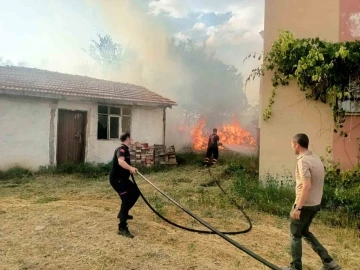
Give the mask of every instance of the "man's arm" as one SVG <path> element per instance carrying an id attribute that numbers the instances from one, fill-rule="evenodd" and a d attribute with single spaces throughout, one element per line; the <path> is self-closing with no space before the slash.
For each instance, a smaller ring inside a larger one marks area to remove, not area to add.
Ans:
<path id="1" fill-rule="evenodd" d="M 309 196 L 312 185 L 311 181 L 310 164 L 305 161 L 301 160 L 298 164 L 299 173 L 301 178 L 302 183 L 302 187 L 299 199 L 296 203 L 296 208 L 302 209 L 301 208 L 303 207 Z"/>
<path id="2" fill-rule="evenodd" d="M 125 160 L 125 150 L 120 148 L 117 153 L 118 161 L 119 165 L 123 168 L 130 171 L 132 174 L 136 172 L 136 168 L 133 167 L 128 164 Z"/>
<path id="3" fill-rule="evenodd" d="M 123 156 L 119 156 L 121 157 L 118 157 L 118 162 L 121 167 L 125 169 L 130 171 L 132 167 L 133 166 L 131 166 L 126 162 L 124 157 Z"/>
<path id="4" fill-rule="evenodd" d="M 220 139 L 218 135 L 217 137 L 218 145 L 221 146 L 223 145 L 221 141 L 220 143 Z"/>

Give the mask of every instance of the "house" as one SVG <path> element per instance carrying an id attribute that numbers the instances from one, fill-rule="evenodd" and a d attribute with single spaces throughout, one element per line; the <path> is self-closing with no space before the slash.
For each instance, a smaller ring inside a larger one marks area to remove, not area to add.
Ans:
<path id="1" fill-rule="evenodd" d="M 340 137 L 333 132 L 334 126 L 331 107 L 327 104 L 305 99 L 305 95 L 297 87 L 296 82 L 292 82 L 289 86 L 278 87 L 272 110 L 272 117 L 265 122 L 260 116 L 260 175 L 272 174 L 284 177 L 294 172 L 296 159 L 290 147 L 290 138 L 297 133 L 305 133 L 309 135 L 310 141 L 310 149 L 318 155 L 326 157 L 326 147 L 332 148 L 331 158 L 335 161 L 340 162 L 343 169 L 349 169 L 359 164 L 360 110 L 353 105 L 351 109 L 349 104 L 344 104 L 347 114 L 344 129 L 348 134 L 348 138 Z M 273 42 L 277 39 L 280 31 L 287 30 L 294 33 L 299 38 L 307 38 L 318 37 L 325 40 L 335 42 L 360 39 L 360 0 L 315 0 L 265 0 L 264 51 L 269 51 Z M 260 91 L 260 114 L 267 107 L 271 93 L 272 86 L 271 79 L 272 75 L 269 71 L 263 78 Z"/>
<path id="2" fill-rule="evenodd" d="M 119 140 L 120 134 L 124 131 L 131 131 L 134 140 L 151 144 L 165 144 L 165 134 L 166 108 L 170 108 L 177 103 L 152 92 L 143 87 L 130 84 L 102 80 L 81 76 L 65 74 L 43 70 L 19 67 L 0 67 L 0 171 L 16 165 L 28 168 L 36 169 L 43 165 L 68 163 L 95 162 L 109 162 L 116 147 L 120 144 Z"/>

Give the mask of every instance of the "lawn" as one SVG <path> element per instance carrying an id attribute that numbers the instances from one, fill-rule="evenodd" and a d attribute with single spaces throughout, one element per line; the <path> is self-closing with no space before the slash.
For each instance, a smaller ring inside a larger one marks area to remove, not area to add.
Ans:
<path id="1" fill-rule="evenodd" d="M 116 217 L 119 207 L 118 196 L 109 185 L 106 177 L 88 179 L 80 175 L 40 175 L 33 177 L 0 181 L 0 269 L 173 269 L 239 269 L 246 270 L 267 268 L 216 235 L 202 235 L 181 230 L 171 226 L 161 220 L 147 208 L 141 198 L 130 213 L 135 217 L 130 222 L 130 231 L 136 236 L 133 240 L 116 235 L 117 221 Z M 206 170 L 192 166 L 185 166 L 166 171 L 150 173 L 146 175 L 151 181 L 183 205 L 219 229 L 224 230 L 237 230 L 246 229 L 247 225 L 241 213 L 224 197 L 216 186 L 205 187 L 201 185 L 211 180 Z M 288 220 L 256 211 L 251 208 L 246 210 L 254 225 L 253 230 L 247 234 L 234 236 L 232 238 L 276 265 L 286 265 L 290 262 Z M 360 269 L 360 240 L 355 229 L 331 228 L 319 222 L 314 222 L 313 231 L 336 259 L 340 262 L 344 269 Z M 139 177 L 136 177 L 140 189 L 157 210 L 173 221 L 193 228 L 206 229 L 175 206 Z M 304 269 L 321 269 L 320 261 L 308 246 L 304 243 Z M 222 181 L 223 188 L 230 190 L 233 182 L 230 176 Z M 225 168 L 219 164 L 214 173 L 220 174 Z M 243 203 L 241 197 L 237 197 L 238 202 Z"/>

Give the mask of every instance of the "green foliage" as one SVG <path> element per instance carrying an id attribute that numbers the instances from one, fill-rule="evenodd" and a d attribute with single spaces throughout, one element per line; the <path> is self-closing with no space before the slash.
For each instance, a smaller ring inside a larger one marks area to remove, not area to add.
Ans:
<path id="1" fill-rule="evenodd" d="M 296 39 L 292 33 L 286 31 L 280 33 L 279 37 L 273 44 L 271 49 L 264 57 L 264 61 L 263 66 L 253 70 L 247 81 L 247 82 L 256 77 L 264 75 L 266 71 L 273 71 L 272 84 L 273 88 L 268 107 L 264 110 L 263 117 L 265 121 L 271 118 L 276 88 L 280 85 L 288 85 L 291 79 L 296 79 L 298 85 L 300 90 L 305 92 L 308 99 L 320 100 L 325 103 L 329 103 L 333 111 L 333 116 L 335 124 L 335 128 L 334 132 L 338 132 L 342 128 L 345 121 L 345 110 L 339 105 L 341 101 L 349 98 L 352 94 L 350 84 L 359 81 L 360 69 L 360 41 L 344 42 L 333 43 L 316 38 Z M 342 130 L 340 135 L 347 136 Z"/>
<path id="2" fill-rule="evenodd" d="M 106 35 L 102 36 L 99 33 L 98 36 L 99 41 L 93 40 L 87 52 L 84 48 L 83 51 L 88 53 L 90 57 L 94 59 L 100 66 L 107 68 L 114 68 L 118 69 L 121 64 L 123 56 L 123 47 L 119 44 L 113 41 L 110 35 Z"/>
<path id="3" fill-rule="evenodd" d="M 340 163 L 334 163 L 331 158 L 331 154 L 332 150 L 328 146 L 327 151 L 328 156 L 322 159 L 326 167 L 326 172 L 325 185 L 323 199 L 323 204 L 329 209 L 341 209 L 346 212 L 352 213 L 360 217 L 360 165 L 355 168 L 351 170 L 340 170 Z"/>
<path id="4" fill-rule="evenodd" d="M 53 175 L 76 174 L 91 179 L 104 177 L 108 177 L 111 167 L 111 162 L 107 163 L 87 163 L 75 164 L 67 164 L 56 166 L 41 166 L 38 171 L 34 172 L 24 168 L 18 167 L 14 167 L 4 171 L 0 171 L 0 180 L 11 180 L 16 179 L 17 181 L 31 178 L 35 176 L 44 175 Z M 222 157 L 219 163 L 221 165 L 229 162 L 236 164 L 247 164 L 248 168 L 252 170 L 256 173 L 257 171 L 257 167 L 258 159 L 251 157 L 245 157 L 237 154 L 221 153 Z M 188 151 L 186 152 L 177 153 L 177 161 L 179 166 L 192 165 L 199 165 L 203 162 L 205 153 Z M 152 167 L 136 166 L 142 174 L 146 174 L 171 170 L 175 167 L 171 167 L 164 165 L 157 165 Z"/>
<path id="5" fill-rule="evenodd" d="M 97 178 L 102 177 L 108 175 L 111 167 L 111 163 L 82 163 L 80 164 L 67 164 L 56 166 L 47 166 L 41 167 L 37 173 L 38 175 L 55 174 L 79 174 L 85 176 L 83 177 L 92 178 Z"/>
<path id="6" fill-rule="evenodd" d="M 46 175 L 60 175 L 71 174 L 80 175 L 86 178 L 91 179 L 95 179 L 104 177 L 108 177 L 111 167 L 111 162 L 107 163 L 91 163 L 71 164 L 67 164 L 56 166 L 44 166 L 40 167 L 38 171 L 34 172 L 24 168 L 18 167 L 11 168 L 5 171 L 0 171 L 0 180 L 10 180 L 14 181 L 18 183 L 25 183 L 27 179 L 31 178 L 35 176 Z M 157 165 L 159 166 L 147 167 L 143 166 L 137 167 L 141 173 L 146 174 L 162 171 L 170 170 L 172 168 L 167 166 L 161 165 Z"/>
<path id="7" fill-rule="evenodd" d="M 280 216 L 288 216 L 294 200 L 294 191 L 290 183 L 282 184 L 272 178 L 267 179 L 264 183 L 260 182 L 256 173 L 251 169 L 248 166 L 240 165 L 234 163 L 229 165 L 225 172 L 227 174 L 231 174 L 235 176 L 234 185 L 234 192 L 243 198 L 247 205 L 260 211 L 262 211 Z"/>
<path id="8" fill-rule="evenodd" d="M 0 180 L 7 180 L 14 179 L 18 180 L 24 178 L 28 178 L 33 176 L 33 172 L 27 169 L 19 167 L 14 167 L 4 171 L 0 171 Z"/>
<path id="9" fill-rule="evenodd" d="M 177 161 L 180 166 L 187 165 L 198 165 L 202 163 L 204 159 L 204 153 L 198 153 L 190 151 L 188 152 L 181 152 L 176 154 Z"/>
<path id="10" fill-rule="evenodd" d="M 294 186 L 294 181 L 279 181 L 270 177 L 263 181 L 259 181 L 258 176 L 254 174 L 253 169 L 240 163 L 231 163 L 225 171 L 225 175 L 231 175 L 235 177 L 233 186 L 234 192 L 244 199 L 245 203 L 252 208 L 272 214 L 284 217 L 288 217 L 290 212 L 290 208 L 295 199 Z M 354 170 L 344 171 L 341 172 L 335 164 L 327 165 L 322 206 L 323 210 L 318 218 L 331 225 L 342 226 L 358 226 L 360 218 L 360 167 Z"/>

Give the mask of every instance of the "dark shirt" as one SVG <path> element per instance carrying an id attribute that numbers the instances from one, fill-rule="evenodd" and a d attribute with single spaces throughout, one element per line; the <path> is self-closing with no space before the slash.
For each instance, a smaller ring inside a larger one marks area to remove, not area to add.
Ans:
<path id="1" fill-rule="evenodd" d="M 220 140 L 218 135 L 217 134 L 213 134 L 209 136 L 208 147 L 209 148 L 218 148 L 218 144 L 219 140 Z"/>
<path id="2" fill-rule="evenodd" d="M 129 179 L 130 175 L 130 171 L 120 166 L 118 160 L 119 157 L 124 157 L 127 164 L 131 165 L 130 159 L 130 155 L 129 148 L 125 145 L 123 144 L 115 150 L 113 157 L 112 163 L 112 167 L 110 173 L 110 178 L 115 181 L 117 181 L 120 179 Z"/>

